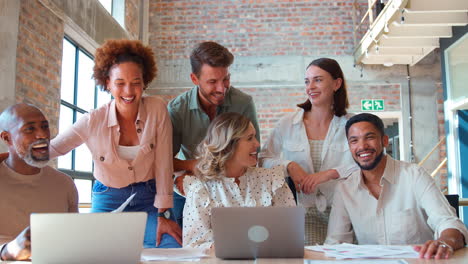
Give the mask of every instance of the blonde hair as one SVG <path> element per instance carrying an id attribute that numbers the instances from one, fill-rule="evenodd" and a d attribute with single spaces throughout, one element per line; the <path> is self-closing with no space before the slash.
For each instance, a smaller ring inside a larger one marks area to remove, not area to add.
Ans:
<path id="1" fill-rule="evenodd" d="M 238 113 L 223 113 L 214 119 L 209 126 L 205 137 L 197 148 L 197 159 L 200 159 L 196 165 L 196 170 L 195 174 L 201 178 L 208 179 L 214 179 L 224 177 L 225 164 L 233 155 L 239 140 L 247 131 L 251 122 L 249 119 Z"/>

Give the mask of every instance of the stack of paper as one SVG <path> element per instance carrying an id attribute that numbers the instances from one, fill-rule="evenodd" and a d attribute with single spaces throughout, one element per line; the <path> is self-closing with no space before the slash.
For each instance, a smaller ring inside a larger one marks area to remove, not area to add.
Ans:
<path id="1" fill-rule="evenodd" d="M 360 245 L 348 244 L 344 244 L 334 245 L 312 246 L 308 246 L 304 248 L 315 251 L 324 252 L 326 257 L 334 257 L 338 259 L 344 259 L 367 258 L 418 258 L 419 254 L 414 250 L 412 246 L 397 246 L 375 245 Z"/>
<path id="2" fill-rule="evenodd" d="M 144 261 L 200 261 L 200 258 L 208 256 L 204 249 L 184 248 L 172 248 L 168 249 L 152 248 L 147 248 L 142 250 L 141 260 Z"/>
<path id="3" fill-rule="evenodd" d="M 401 260 L 379 260 L 374 259 L 370 260 L 304 260 L 304 264 L 407 264 L 409 263 L 404 260 L 400 259 Z"/>

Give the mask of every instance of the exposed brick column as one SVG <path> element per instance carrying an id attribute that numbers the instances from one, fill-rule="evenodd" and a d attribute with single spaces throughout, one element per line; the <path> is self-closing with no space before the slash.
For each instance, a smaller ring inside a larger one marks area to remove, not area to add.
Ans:
<path id="1" fill-rule="evenodd" d="M 49 120 L 51 128 L 51 134 L 56 135 L 59 114 L 60 98 L 60 84 L 62 52 L 62 45 L 64 33 L 64 29 L 63 22 L 38 1 L 21 1 L 19 24 L 17 52 L 16 79 L 16 102 L 27 102 L 38 106 L 42 110 Z"/>

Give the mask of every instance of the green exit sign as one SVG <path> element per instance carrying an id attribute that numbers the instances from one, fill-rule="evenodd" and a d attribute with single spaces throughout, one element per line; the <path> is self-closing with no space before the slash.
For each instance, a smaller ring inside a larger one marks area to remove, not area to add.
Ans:
<path id="1" fill-rule="evenodd" d="M 384 106 L 385 104 L 384 99 L 362 99 L 361 102 L 361 110 L 364 111 L 384 111 L 385 107 Z"/>

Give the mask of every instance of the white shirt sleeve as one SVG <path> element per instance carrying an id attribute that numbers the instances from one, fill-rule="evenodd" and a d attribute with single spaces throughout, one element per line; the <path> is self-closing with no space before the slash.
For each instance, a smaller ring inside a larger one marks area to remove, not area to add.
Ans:
<path id="1" fill-rule="evenodd" d="M 260 161 L 259 163 L 261 167 L 269 168 L 273 168 L 274 166 L 283 165 L 284 171 L 284 176 L 286 177 L 288 176 L 287 167 L 291 160 L 285 160 L 281 159 L 282 147 L 283 138 L 281 132 L 281 122 L 279 122 L 277 126 L 276 126 L 263 147 L 261 152 L 259 156 Z"/>
<path id="2" fill-rule="evenodd" d="M 413 189 L 417 198 L 428 217 L 427 222 L 428 224 L 434 232 L 435 240 L 439 237 L 444 230 L 451 228 L 459 230 L 463 235 L 466 241 L 468 237 L 468 232 L 466 227 L 456 215 L 455 210 L 448 202 L 444 195 L 441 192 L 436 185 L 432 177 L 422 168 L 418 168 L 416 181 L 414 186 L 419 186 Z"/>
<path id="3" fill-rule="evenodd" d="M 349 215 L 345 207 L 342 196 L 340 191 L 341 183 L 338 183 L 334 197 L 328 225 L 327 235 L 326 239 L 324 243 L 327 244 L 353 243 L 354 233 Z"/>
<path id="4" fill-rule="evenodd" d="M 343 164 L 335 168 L 334 168 L 337 172 L 339 174 L 339 178 L 341 179 L 345 179 L 351 175 L 354 172 L 360 169 L 359 168 L 356 164 L 351 164 L 347 163 L 349 164 Z"/>

